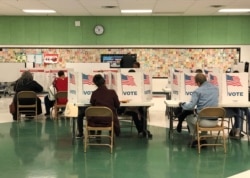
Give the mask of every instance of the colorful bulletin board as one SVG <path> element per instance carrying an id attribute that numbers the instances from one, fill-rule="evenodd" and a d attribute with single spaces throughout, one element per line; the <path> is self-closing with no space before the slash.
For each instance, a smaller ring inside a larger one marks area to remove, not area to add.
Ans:
<path id="1" fill-rule="evenodd" d="M 0 62 L 7 63 L 32 61 L 35 63 L 35 67 L 48 67 L 65 68 L 67 63 L 101 63 L 101 54 L 125 54 L 129 52 L 137 54 L 137 61 L 140 62 L 143 69 L 151 72 L 153 77 L 169 77 L 169 69 L 173 67 L 176 68 L 196 68 L 215 67 L 219 67 L 225 70 L 240 61 L 240 48 L 39 48 L 3 48 L 0 52 Z"/>

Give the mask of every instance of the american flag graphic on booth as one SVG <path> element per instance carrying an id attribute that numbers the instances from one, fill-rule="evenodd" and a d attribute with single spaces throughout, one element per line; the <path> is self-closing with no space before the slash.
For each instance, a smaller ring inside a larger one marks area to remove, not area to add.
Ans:
<path id="1" fill-rule="evenodd" d="M 91 80 L 93 80 L 93 76 L 92 75 L 88 75 L 82 74 L 82 83 L 84 84 L 93 85 L 93 81 Z"/>
<path id="2" fill-rule="evenodd" d="M 210 83 L 216 86 L 218 86 L 218 80 L 216 76 L 212 75 L 210 75 Z"/>
<path id="3" fill-rule="evenodd" d="M 121 74 L 121 77 L 122 85 L 136 86 L 134 81 L 134 77 L 129 75 L 125 75 Z"/>
<path id="4" fill-rule="evenodd" d="M 107 74 L 104 74 L 105 84 L 107 84 L 108 86 L 109 82 L 109 78 Z"/>
<path id="5" fill-rule="evenodd" d="M 178 80 L 177 75 L 173 74 L 173 83 L 174 85 L 178 85 Z"/>
<path id="6" fill-rule="evenodd" d="M 149 75 L 144 74 L 144 84 L 150 84 L 150 82 Z"/>
<path id="7" fill-rule="evenodd" d="M 196 86 L 196 85 L 195 81 L 194 76 L 190 76 L 185 74 L 184 75 L 185 79 L 184 77 L 185 81 L 185 85 Z"/>
<path id="8" fill-rule="evenodd" d="M 242 86 L 240 80 L 241 79 L 237 76 L 234 76 L 226 75 L 226 80 L 227 86 Z"/>
<path id="9" fill-rule="evenodd" d="M 75 75 L 70 73 L 69 76 L 69 80 L 71 84 L 75 84 Z"/>

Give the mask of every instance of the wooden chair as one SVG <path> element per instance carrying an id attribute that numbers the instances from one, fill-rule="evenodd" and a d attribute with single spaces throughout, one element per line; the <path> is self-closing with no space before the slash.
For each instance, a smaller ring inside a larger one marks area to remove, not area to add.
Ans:
<path id="1" fill-rule="evenodd" d="M 226 113 L 225 109 L 220 107 L 208 107 L 201 110 L 198 115 L 198 120 L 196 126 L 197 135 L 198 147 L 198 153 L 200 153 L 201 147 L 204 146 L 222 146 L 224 149 L 224 153 L 226 153 L 226 145 L 224 129 L 224 120 Z M 201 127 L 200 124 L 200 120 L 203 119 L 208 119 L 206 118 L 213 119 L 219 119 L 220 117 L 220 121 L 218 125 L 214 127 Z M 201 144 L 201 142 L 200 142 L 202 138 L 215 138 L 215 142 L 213 143 L 209 143 Z M 206 132 L 211 133 L 206 135 L 201 135 L 201 132 Z M 222 140 L 221 144 L 217 142 L 220 137 Z M 215 135 L 211 132 L 218 132 L 218 134 L 216 135 Z M 222 135 L 219 134 L 221 133 L 222 131 Z"/>
<path id="2" fill-rule="evenodd" d="M 102 146 L 109 146 L 110 148 L 110 150 L 111 154 L 113 150 L 114 136 L 114 129 L 113 114 L 112 110 L 107 107 L 101 106 L 89 106 L 85 111 L 86 122 L 85 127 L 85 139 L 84 152 L 88 151 L 87 150 L 87 146 L 89 145 Z M 109 139 L 109 143 L 105 143 L 99 142 L 101 143 L 95 142 L 97 143 L 90 142 L 91 136 L 92 138 L 94 137 L 107 138 Z M 89 131 L 106 131 L 99 135 L 96 133 L 92 133 Z M 105 117 L 105 122 L 102 121 L 102 118 Z M 107 121 L 106 118 L 109 118 Z"/>
<path id="3" fill-rule="evenodd" d="M 56 93 L 55 97 L 55 101 L 53 109 L 54 109 L 54 118 L 58 119 L 56 118 L 58 118 L 58 113 L 59 109 L 64 108 L 64 109 L 66 108 L 66 104 L 60 104 L 58 103 L 58 99 L 64 99 L 68 97 L 68 92 L 66 91 L 60 91 Z"/>
<path id="4" fill-rule="evenodd" d="M 17 111 L 16 109 L 17 115 L 17 119 L 21 120 L 21 114 L 32 115 L 29 117 L 33 117 L 37 118 L 37 94 L 35 92 L 31 91 L 22 91 L 17 94 Z"/>

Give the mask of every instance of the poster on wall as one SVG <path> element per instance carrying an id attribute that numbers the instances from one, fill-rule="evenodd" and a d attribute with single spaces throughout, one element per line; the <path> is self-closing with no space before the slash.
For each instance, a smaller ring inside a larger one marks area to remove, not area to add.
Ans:
<path id="1" fill-rule="evenodd" d="M 58 56 L 60 55 L 56 54 L 44 54 L 44 63 L 51 64 L 53 64 L 58 63 Z"/>
<path id="2" fill-rule="evenodd" d="M 16 53 L 15 54 L 16 58 L 16 62 L 26 62 L 27 61 L 27 57 L 25 53 L 21 52 L 20 53 L 18 52 Z"/>
<path id="3" fill-rule="evenodd" d="M 184 48 L 180 46 L 179 48 L 103 48 L 76 48 L 78 49 L 70 48 L 32 48 L 3 48 L 0 52 L 0 61 L 13 63 L 20 62 L 26 62 L 26 55 L 29 54 L 29 60 L 31 61 L 35 59 L 35 67 L 47 67 L 46 65 L 53 64 L 48 67 L 67 68 L 73 68 L 77 71 L 82 72 L 91 72 L 88 67 L 82 69 L 82 64 L 85 63 L 91 64 L 99 70 L 101 64 L 106 64 L 107 68 L 101 67 L 102 70 L 106 69 L 110 69 L 109 63 L 100 63 L 101 54 L 126 54 L 128 51 L 134 54 L 137 54 L 137 60 L 140 64 L 140 68 L 149 73 L 151 73 L 152 77 L 169 77 L 171 68 L 186 68 L 195 70 L 198 68 L 203 69 L 218 68 L 224 72 L 240 61 L 241 48 L 229 48 L 225 47 L 207 48 Z"/>

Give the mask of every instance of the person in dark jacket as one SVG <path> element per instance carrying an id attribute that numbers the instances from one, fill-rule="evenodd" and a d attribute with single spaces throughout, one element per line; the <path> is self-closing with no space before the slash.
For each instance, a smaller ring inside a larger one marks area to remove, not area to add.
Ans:
<path id="1" fill-rule="evenodd" d="M 34 80 L 33 79 L 33 75 L 28 71 L 24 71 L 26 72 L 23 72 L 20 78 L 15 82 L 14 87 L 15 94 L 13 100 L 16 109 L 17 107 L 17 94 L 22 91 L 33 91 L 37 93 L 41 92 L 43 91 L 43 87 L 37 82 Z M 38 115 L 42 113 L 42 109 L 41 102 L 40 98 L 37 97 L 37 113 Z M 17 120 L 17 115 L 15 112 L 13 115 L 13 120 Z M 23 102 L 28 104 L 31 102 L 27 99 Z"/>
<path id="2" fill-rule="evenodd" d="M 120 126 L 117 114 L 117 110 L 120 106 L 120 102 L 118 96 L 115 91 L 116 90 L 108 89 L 105 84 L 105 79 L 99 74 L 98 74 L 93 77 L 93 82 L 98 88 L 94 91 L 93 92 L 90 99 L 90 102 L 92 106 L 105 106 L 109 108 L 113 111 L 114 121 L 114 129 L 116 136 L 119 136 L 120 134 Z"/>
<path id="3" fill-rule="evenodd" d="M 120 102 L 118 96 L 115 91 L 115 90 L 108 89 L 105 84 L 105 79 L 100 74 L 96 74 L 93 78 L 93 82 L 97 87 L 98 88 L 94 91 L 93 92 L 90 99 L 90 104 L 93 106 L 105 106 L 109 108 L 113 111 L 114 121 L 114 131 L 117 137 L 118 136 L 120 135 L 120 126 L 117 114 L 117 110 L 120 106 Z M 80 116 L 82 117 L 78 117 L 78 122 L 77 120 L 78 126 L 78 135 L 75 137 L 79 138 L 82 138 L 83 136 L 83 120 L 84 114 Z M 90 125 L 94 126 L 97 124 L 93 121 L 92 123 L 90 119 L 89 123 Z M 102 119 L 103 123 L 105 123 L 105 118 L 99 118 Z"/>
<path id="4" fill-rule="evenodd" d="M 120 62 L 120 67 L 123 68 L 133 68 L 133 64 L 136 62 L 136 58 L 135 57 L 131 55 L 131 53 L 126 54 L 128 55 L 123 56 Z"/>

